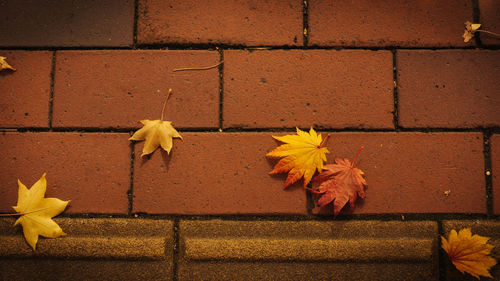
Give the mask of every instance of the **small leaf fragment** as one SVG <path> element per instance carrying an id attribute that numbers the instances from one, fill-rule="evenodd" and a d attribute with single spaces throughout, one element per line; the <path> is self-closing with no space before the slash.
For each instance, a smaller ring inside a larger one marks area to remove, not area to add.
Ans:
<path id="1" fill-rule="evenodd" d="M 454 265 L 463 275 L 465 271 L 478 279 L 482 276 L 493 278 L 489 272 L 489 269 L 498 263 L 493 257 L 489 256 L 494 246 L 487 243 L 490 238 L 477 235 L 478 234 L 472 235 L 470 228 L 460 229 L 457 235 L 456 229 L 451 230 L 447 241 L 447 239 L 441 235 L 442 247 Z"/>
<path id="2" fill-rule="evenodd" d="M 481 24 L 474 24 L 468 21 L 466 21 L 465 24 L 465 29 L 464 33 L 462 37 L 464 38 L 464 42 L 468 42 L 473 38 L 474 34 L 481 26 Z"/>
<path id="3" fill-rule="evenodd" d="M 0 71 L 5 69 L 9 69 L 15 71 L 16 69 L 12 67 L 12 66 L 7 63 L 6 58 L 7 57 L 0 56 Z"/>
<path id="4" fill-rule="evenodd" d="M 51 218 L 63 212 L 69 202 L 54 198 L 44 198 L 46 190 L 46 185 L 45 172 L 40 179 L 29 189 L 18 180 L 19 191 L 18 192 L 18 204 L 12 208 L 21 215 L 16 221 L 14 225 L 22 224 L 24 236 L 29 245 L 35 250 L 39 235 L 49 238 L 55 238 L 66 235 L 57 223 L 52 220 Z"/>
<path id="5" fill-rule="evenodd" d="M 288 172 L 288 175 L 284 185 L 284 189 L 304 177 L 304 187 L 309 183 L 316 170 L 321 171 L 326 160 L 326 154 L 330 152 L 326 147 L 322 147 L 323 143 L 321 134 L 318 135 L 312 127 L 308 133 L 296 128 L 297 132 L 297 135 L 273 136 L 275 139 L 285 143 L 276 148 L 272 151 L 266 154 L 267 157 L 276 158 L 282 158 L 275 166 L 270 174 L 284 173 Z"/>

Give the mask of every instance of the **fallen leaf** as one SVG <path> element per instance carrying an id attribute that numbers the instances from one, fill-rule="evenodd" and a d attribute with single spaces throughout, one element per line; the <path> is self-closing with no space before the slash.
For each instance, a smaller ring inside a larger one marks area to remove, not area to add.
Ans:
<path id="1" fill-rule="evenodd" d="M 365 198 L 364 188 L 367 184 L 366 180 L 363 177 L 364 173 L 359 169 L 354 166 L 356 160 L 363 147 L 361 147 L 352 163 L 346 158 L 335 158 L 335 164 L 328 164 L 324 166 L 323 171 L 312 180 L 314 182 L 321 182 L 318 188 L 312 192 L 320 195 L 317 204 L 321 207 L 333 202 L 334 212 L 334 216 L 337 216 L 343 207 L 349 202 L 351 209 L 353 209 L 358 196 L 361 198 Z"/>
<path id="2" fill-rule="evenodd" d="M 468 21 L 466 21 L 465 24 L 465 29 L 464 33 L 462 37 L 464 38 L 464 42 L 469 42 L 472 38 L 473 37 L 475 32 L 481 27 L 481 24 L 474 24 Z"/>
<path id="3" fill-rule="evenodd" d="M 133 136 L 128 140 L 133 140 L 138 141 L 145 140 L 145 142 L 141 156 L 149 154 L 153 152 L 160 146 L 169 154 L 173 145 L 173 137 L 182 138 L 169 121 L 157 120 L 141 120 L 140 122 L 145 126 L 133 134 Z"/>
<path id="4" fill-rule="evenodd" d="M 304 188 L 309 182 L 317 169 L 318 172 L 322 170 L 324 161 L 326 161 L 326 153 L 329 153 L 328 149 L 322 146 L 329 136 L 328 134 L 323 141 L 321 134 L 318 135 L 312 127 L 308 133 L 297 128 L 297 135 L 273 136 L 275 139 L 285 143 L 276 148 L 267 154 L 266 157 L 277 158 L 282 158 L 275 166 L 270 174 L 284 173 L 288 172 L 288 175 L 284 185 L 284 189 L 296 182 L 301 178 L 304 177 Z"/>
<path id="5" fill-rule="evenodd" d="M 40 179 L 29 189 L 18 180 L 19 191 L 18 192 L 18 205 L 13 207 L 20 217 L 16 220 L 14 226 L 21 224 L 23 228 L 23 232 L 26 240 L 31 247 L 35 250 L 39 235 L 49 238 L 56 238 L 65 234 L 57 223 L 52 220 L 51 218 L 63 212 L 69 201 L 65 201 L 55 198 L 44 198 L 46 190 L 46 185 L 45 172 Z"/>
<path id="6" fill-rule="evenodd" d="M 494 246 L 487 243 L 490 238 L 477 235 L 472 235 L 470 228 L 460 229 L 457 235 L 456 230 L 451 230 L 449 235 L 448 240 L 441 235 L 442 247 L 449 257 L 451 261 L 459 271 L 463 274 L 466 272 L 479 279 L 482 276 L 493 278 L 489 272 L 489 269 L 497 263 L 495 259 L 489 255 Z"/>
<path id="7" fill-rule="evenodd" d="M 132 135 L 128 140 L 139 141 L 145 140 L 145 142 L 141 156 L 149 154 L 153 152 L 160 146 L 169 154 L 173 145 L 173 138 L 182 138 L 172 125 L 172 122 L 163 120 L 163 115 L 166 103 L 172 91 L 170 88 L 164 103 L 162 112 L 160 120 L 142 120 L 140 121 L 144 126 Z"/>
<path id="8" fill-rule="evenodd" d="M 0 71 L 4 69 L 9 69 L 15 71 L 16 69 L 14 68 L 6 62 L 6 57 L 0 56 Z"/>

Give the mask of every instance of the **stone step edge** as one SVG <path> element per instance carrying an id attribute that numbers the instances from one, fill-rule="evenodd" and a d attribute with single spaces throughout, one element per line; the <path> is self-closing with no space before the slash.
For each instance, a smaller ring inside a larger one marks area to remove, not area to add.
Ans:
<path id="1" fill-rule="evenodd" d="M 406 238 L 392 239 L 388 238 L 368 239 L 309 239 L 305 238 L 299 239 L 246 238 L 186 238 L 184 258 L 191 260 L 220 260 L 233 261 L 237 260 L 256 261 L 347 261 L 353 260 L 371 262 L 386 261 L 395 262 L 402 261 L 425 262 L 432 260 L 435 239 L 424 239 Z"/>
<path id="2" fill-rule="evenodd" d="M 54 239 L 48 239 L 40 236 L 35 251 L 30 247 L 25 240 L 21 226 L 13 227 L 14 218 L 0 218 L 0 258 L 44 258 L 67 259 L 103 259 L 126 260 L 165 260 L 173 257 L 173 221 L 169 220 L 138 219 L 122 218 L 54 218 L 67 235 Z"/>
<path id="3" fill-rule="evenodd" d="M 63 237 L 55 239 L 48 239 L 38 244 L 37 249 L 34 251 L 29 248 L 24 240 L 24 237 L 0 236 L 0 258 L 30 258 L 37 257 L 60 258 L 69 259 L 73 258 L 84 259 L 116 259 L 120 260 L 124 259 L 131 260 L 165 260 L 166 238 L 148 237 L 80 237 Z"/>

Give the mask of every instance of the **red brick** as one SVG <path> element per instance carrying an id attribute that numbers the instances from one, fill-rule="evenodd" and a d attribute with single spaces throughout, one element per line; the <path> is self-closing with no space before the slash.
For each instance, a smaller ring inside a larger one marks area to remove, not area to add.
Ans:
<path id="1" fill-rule="evenodd" d="M 500 134 L 496 134 L 491 137 L 490 141 L 491 147 L 491 157 L 492 167 L 493 189 L 493 210 L 496 215 L 500 214 Z"/>
<path id="2" fill-rule="evenodd" d="M 0 191 L 0 212 L 13 212 L 10 206 L 15 206 L 17 199 L 18 184 L 17 179 L 21 180 L 26 186 L 31 187 L 46 171 L 47 189 L 46 197 L 56 197 L 62 200 L 71 200 L 65 213 L 127 213 L 128 209 L 127 191 L 130 186 L 129 174 L 130 168 L 130 151 L 128 141 L 128 134 L 76 133 L 2 133 L 0 137 L 0 160 L 3 164 L 3 169 L 0 170 L 0 180 L 2 184 Z"/>
<path id="3" fill-rule="evenodd" d="M 352 50 L 339 51 L 331 50 L 320 50 L 262 51 L 252 52 L 236 51 L 224 51 L 224 127 L 242 127 L 251 128 L 274 127 L 307 127 L 311 126 L 331 128 L 393 128 L 393 117 L 392 112 L 394 107 L 393 90 L 392 56 L 389 51 L 374 51 Z"/>
<path id="4" fill-rule="evenodd" d="M 180 1 L 140 0 L 138 11 L 137 38 L 138 43 L 143 44 L 166 43 L 214 43 L 256 45 L 302 45 L 303 19 L 301 1 L 288 0 L 274 1 L 228 0 L 203 1 L 189 0 Z"/>
<path id="5" fill-rule="evenodd" d="M 497 33 L 500 33 L 500 2 L 496 0 L 479 0 L 480 20 L 481 25 L 482 23 L 481 29 Z M 482 44 L 489 45 L 500 45 L 500 39 L 483 33 L 479 33 L 481 40 Z"/>
<path id="6" fill-rule="evenodd" d="M 42 51 L 2 51 L 0 56 L 7 57 L 7 62 L 14 67 L 16 71 L 5 70 L 0 73 L 0 127 L 48 127 L 48 119 L 51 78 L 52 52 Z"/>
<path id="7" fill-rule="evenodd" d="M 500 126 L 500 121 L 500 98 L 498 91 L 500 84 L 498 77 L 500 73 L 500 52 L 484 50 L 443 50 L 439 51 L 423 50 L 413 50 L 409 51 L 398 51 L 397 57 L 399 117 L 399 124 L 404 127 L 472 128 L 477 127 Z"/>
<path id="8" fill-rule="evenodd" d="M 468 0 L 436 1 L 407 1 L 394 0 L 386 1 L 382 4 L 376 1 L 367 0 L 337 1 L 318 0 L 309 2 L 309 23 L 310 31 L 309 44 L 314 45 L 353 46 L 393 46 L 416 47 L 432 47 L 465 46 L 462 36 L 464 29 L 464 22 L 473 20 L 473 12 L 472 1 Z"/>
<path id="9" fill-rule="evenodd" d="M 0 17 L 0 46 L 129 46 L 133 44 L 134 0 L 114 0 L 98 1 L 76 0 L 67 1 L 63 0 L 45 0 L 27 1 L 5 0 L 0 2 L 0 7 L 2 11 L 2 17 Z"/>
<path id="10" fill-rule="evenodd" d="M 134 193 L 133 212 L 139 212 L 171 214 L 306 214 L 306 195 L 300 184 L 296 184 L 283 191 L 285 175 L 271 176 L 267 174 L 276 162 L 266 159 L 265 154 L 277 146 L 275 142 L 268 133 L 182 133 L 183 141 L 175 140 L 170 156 L 163 152 L 155 151 L 150 159 L 140 158 L 143 142 L 135 145 Z"/>
<path id="11" fill-rule="evenodd" d="M 163 103 L 169 88 L 174 89 L 165 111 L 167 120 L 171 120 L 178 127 L 218 127 L 219 117 L 219 81 L 218 70 L 172 72 L 174 68 L 208 66 L 218 63 L 219 54 L 214 51 L 63 51 L 57 53 L 54 96 L 54 111 L 53 123 L 54 127 L 140 127 L 139 120 L 160 118 Z"/>
<path id="12" fill-rule="evenodd" d="M 360 146 L 365 147 L 357 161 L 357 166 L 365 172 L 368 185 L 365 200 L 356 205 L 354 213 L 358 214 L 379 213 L 486 213 L 486 207 L 482 134 L 478 133 L 335 133 L 328 140 L 328 146 L 331 153 L 328 157 L 328 162 L 332 163 L 335 157 L 345 157 L 352 160 Z M 319 213 L 333 213 L 333 206 L 329 205 L 321 209 Z M 348 206 L 342 213 L 349 213 Z M 448 195 L 444 193 L 450 191 Z"/>

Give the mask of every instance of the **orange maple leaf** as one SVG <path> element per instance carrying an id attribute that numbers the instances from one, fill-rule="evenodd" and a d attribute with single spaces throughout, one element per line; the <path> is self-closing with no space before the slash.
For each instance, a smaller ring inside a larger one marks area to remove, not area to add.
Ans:
<path id="1" fill-rule="evenodd" d="M 267 154 L 266 157 L 278 158 L 285 157 L 278 162 L 270 173 L 271 174 L 284 173 L 288 172 L 288 175 L 284 185 L 284 189 L 304 177 L 304 188 L 309 182 L 317 169 L 318 172 L 322 170 L 324 161 L 326 161 L 326 153 L 329 153 L 328 149 L 323 146 L 329 135 L 327 135 L 323 141 L 320 133 L 319 135 L 311 128 L 309 133 L 302 131 L 297 128 L 297 135 L 287 135 L 279 137 L 273 136 L 273 138 L 285 143 Z"/>
<path id="2" fill-rule="evenodd" d="M 318 206 L 322 207 L 332 202 L 333 200 L 334 213 L 336 217 L 343 207 L 349 202 L 351 209 L 353 209 L 358 196 L 363 199 L 365 198 L 364 188 L 367 184 L 366 180 L 363 177 L 364 173 L 359 169 L 354 166 L 355 162 L 361 151 L 364 147 L 361 147 L 352 163 L 346 158 L 335 158 L 335 164 L 325 165 L 322 172 L 311 181 L 316 182 L 322 182 L 316 190 L 311 190 L 317 194 L 321 194 L 317 202 Z"/>
<path id="3" fill-rule="evenodd" d="M 490 238 L 477 235 L 472 235 L 470 228 L 460 229 L 458 233 L 454 230 L 451 230 L 449 235 L 448 240 L 441 235 L 442 247 L 448 255 L 450 259 L 457 269 L 463 274 L 466 272 L 479 279 L 482 276 L 493 278 L 488 270 L 497 263 L 495 259 L 489 255 L 494 246 L 487 243 Z"/>

